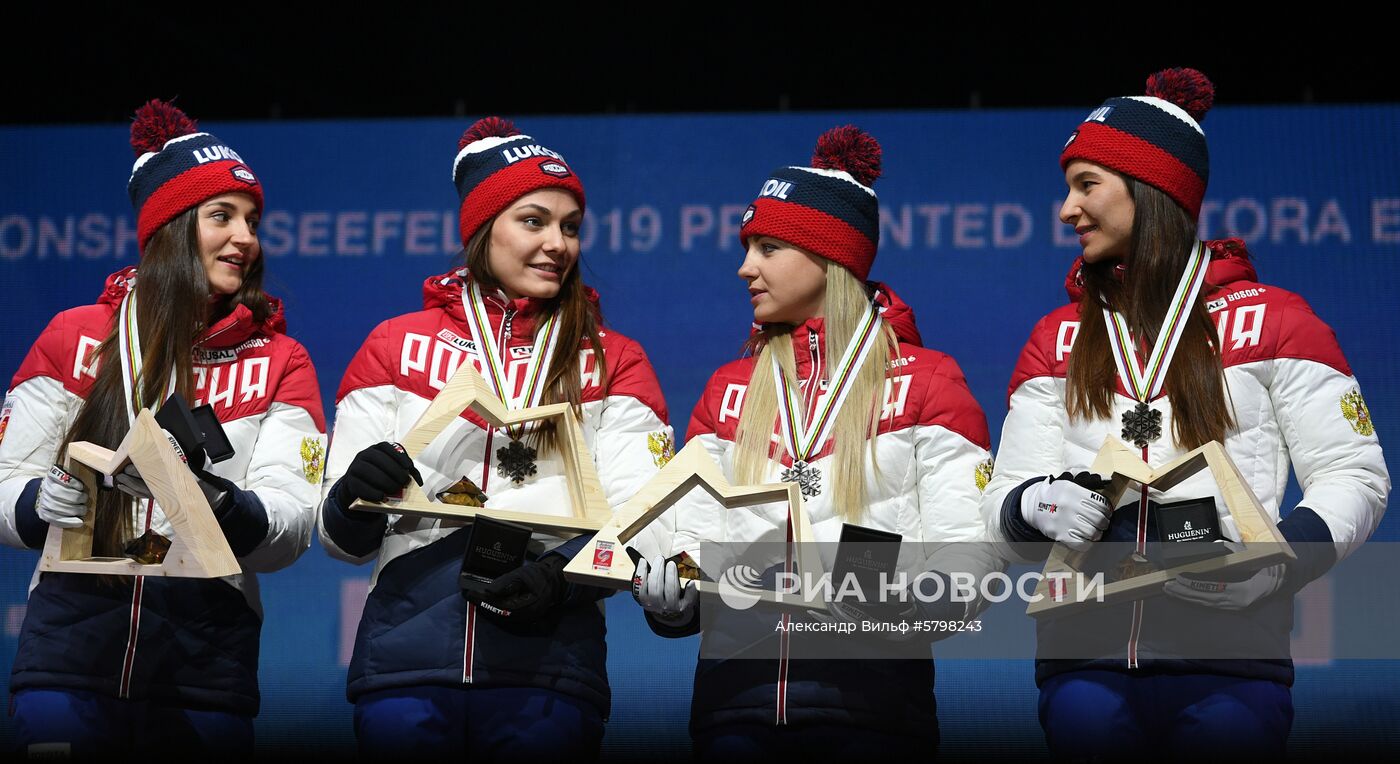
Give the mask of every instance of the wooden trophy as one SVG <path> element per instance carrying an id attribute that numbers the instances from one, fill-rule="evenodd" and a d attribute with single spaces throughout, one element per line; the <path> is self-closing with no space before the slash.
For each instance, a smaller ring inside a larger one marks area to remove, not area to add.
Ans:
<path id="1" fill-rule="evenodd" d="M 564 568 L 565 578 L 575 583 L 614 589 L 631 589 L 636 569 L 634 561 L 624 552 L 627 543 L 695 487 L 702 487 L 728 510 L 774 502 L 786 502 L 792 523 L 792 538 L 796 552 L 796 566 L 803 579 L 821 580 L 825 571 L 814 543 L 815 538 L 803 505 L 798 483 L 786 483 L 740 486 L 730 485 L 701 442 L 691 441 L 630 499 L 619 508 L 593 538 Z M 701 595 L 735 596 L 762 605 L 791 610 L 825 612 L 828 606 L 819 591 L 782 595 L 773 591 L 746 587 L 740 592 L 723 591 L 723 587 L 732 585 L 701 579 L 694 581 Z"/>
<path id="2" fill-rule="evenodd" d="M 1162 569 L 1152 569 L 1106 584 L 1085 597 L 1075 596 L 1080 576 L 1085 554 L 1073 552 L 1063 544 L 1054 544 L 1035 594 L 1042 595 L 1027 608 L 1027 614 L 1035 617 L 1065 615 L 1098 605 L 1115 604 L 1161 594 L 1163 585 L 1180 574 L 1196 574 L 1226 571 L 1247 572 L 1297 558 L 1219 442 L 1212 441 L 1155 470 L 1119 440 L 1109 436 L 1089 469 L 1111 481 L 1101 493 L 1116 508 L 1131 484 L 1138 483 L 1164 492 L 1204 469 L 1209 468 L 1244 545 L 1242 550 Z M 1052 587 L 1051 581 L 1057 577 L 1065 587 Z"/>
<path id="3" fill-rule="evenodd" d="M 67 449 L 64 468 L 83 482 L 87 490 L 88 508 L 81 527 L 69 529 L 50 526 L 40 563 L 40 571 L 104 575 L 130 575 L 211 578 L 240 574 L 242 570 L 192 472 L 180 457 L 150 411 L 142 410 L 126 437 L 114 452 L 86 441 L 71 443 Z M 173 530 L 173 540 L 160 564 L 142 564 L 128 558 L 97 558 L 92 555 L 98 475 L 113 476 L 129 464 L 135 464 Z"/>
<path id="4" fill-rule="evenodd" d="M 434 399 L 401 443 L 410 458 L 416 459 L 444 429 L 465 411 L 470 410 L 495 429 L 531 422 L 553 422 L 557 428 L 560 455 L 563 461 L 572 513 L 568 515 L 552 515 L 507 508 L 459 505 L 430 500 L 417 484 L 410 481 L 401 498 L 388 498 L 381 502 L 355 501 L 351 508 L 360 511 L 461 520 L 483 516 L 520 524 L 566 538 L 602 528 L 612 515 L 571 404 L 561 403 L 511 410 L 494 394 L 470 362 L 464 362 Z"/>

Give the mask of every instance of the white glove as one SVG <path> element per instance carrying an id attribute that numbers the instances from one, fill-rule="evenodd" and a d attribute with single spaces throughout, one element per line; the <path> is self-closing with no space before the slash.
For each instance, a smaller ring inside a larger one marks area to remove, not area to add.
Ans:
<path id="1" fill-rule="evenodd" d="M 134 463 L 129 463 L 122 471 L 113 476 L 113 481 L 117 489 L 137 498 L 153 500 L 154 496 Z M 196 481 L 211 508 L 218 508 L 224 500 L 227 492 L 221 487 L 208 483 L 196 476 Z"/>
<path id="2" fill-rule="evenodd" d="M 1050 477 L 1025 489 L 1021 497 L 1021 515 L 1026 522 L 1052 540 L 1063 543 L 1075 551 L 1082 551 L 1099 538 L 1108 526 L 1112 508 L 1105 496 L 1076 484 L 1066 473 L 1058 478 Z"/>
<path id="3" fill-rule="evenodd" d="M 1285 566 L 1280 563 L 1260 570 L 1242 581 L 1231 581 L 1191 578 L 1184 574 L 1164 584 L 1164 592 L 1172 597 L 1199 605 L 1226 610 L 1241 610 L 1275 593 L 1284 584 Z M 1243 547 L 1240 543 L 1226 541 L 1226 545 L 1234 551 L 1240 551 Z M 1199 576 L 1208 574 L 1194 574 Z"/>
<path id="4" fill-rule="evenodd" d="M 80 528 L 83 524 L 83 518 L 87 511 L 87 492 L 84 483 L 75 476 L 55 465 L 49 471 L 41 483 L 35 505 L 36 514 L 49 525 L 64 528 Z"/>
<path id="5" fill-rule="evenodd" d="M 645 558 L 637 560 L 633 582 L 633 595 L 641 606 L 659 620 L 670 625 L 683 625 L 692 619 L 698 596 L 698 591 L 693 581 L 687 581 L 683 590 L 675 561 L 667 561 L 661 555 L 657 555 L 649 566 Z"/>

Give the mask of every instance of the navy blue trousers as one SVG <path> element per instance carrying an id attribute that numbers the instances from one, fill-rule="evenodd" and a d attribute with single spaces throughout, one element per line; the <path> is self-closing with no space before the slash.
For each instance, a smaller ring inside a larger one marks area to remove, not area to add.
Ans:
<path id="1" fill-rule="evenodd" d="M 64 689 L 29 689 L 16 692 L 12 699 L 19 755 L 66 754 L 75 757 L 195 753 L 207 758 L 245 759 L 253 755 L 254 730 L 252 716 L 159 705 L 148 701 L 124 700 L 87 691 Z"/>
<path id="2" fill-rule="evenodd" d="M 549 758 L 557 761 L 580 762 L 597 760 L 605 724 L 596 706 L 571 696 L 537 688 L 490 688 L 421 686 L 366 693 L 357 700 L 354 711 L 355 729 L 362 757 L 399 759 L 412 756 L 449 757 L 466 761 L 535 761 Z"/>
<path id="3" fill-rule="evenodd" d="M 1051 755 L 1060 759 L 1115 759 L 1146 755 L 1166 759 L 1244 757 L 1238 760 L 1283 760 L 1294 713 L 1289 687 L 1276 682 L 1215 675 L 1158 675 L 1138 676 L 1112 671 L 1073 671 L 1051 677 L 1040 687 L 1039 714 Z"/>
<path id="4" fill-rule="evenodd" d="M 728 724 L 708 728 L 693 737 L 695 759 L 700 762 L 773 762 L 790 760 L 801 761 L 850 761 L 920 762 L 932 760 L 938 747 L 937 738 L 902 735 L 862 728 L 836 725 L 814 726 L 780 726 L 761 724 Z"/>

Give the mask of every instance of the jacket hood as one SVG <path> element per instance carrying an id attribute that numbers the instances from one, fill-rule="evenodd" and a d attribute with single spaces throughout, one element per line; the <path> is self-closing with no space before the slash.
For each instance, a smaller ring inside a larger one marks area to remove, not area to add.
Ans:
<path id="1" fill-rule="evenodd" d="M 900 341 L 919 346 L 924 345 L 917 326 L 913 309 L 906 303 L 884 282 L 870 282 L 875 290 L 875 303 L 884 309 L 882 317 L 892 328 Z"/>

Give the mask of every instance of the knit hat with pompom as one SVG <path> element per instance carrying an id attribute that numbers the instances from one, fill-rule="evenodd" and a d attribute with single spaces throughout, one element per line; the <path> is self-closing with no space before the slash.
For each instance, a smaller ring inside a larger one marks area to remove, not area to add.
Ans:
<path id="1" fill-rule="evenodd" d="M 879 210 L 877 197 L 871 186 L 881 174 L 881 148 L 877 140 L 859 128 L 849 125 L 828 130 L 818 140 L 810 167 L 782 167 L 773 172 L 743 216 L 740 233 L 741 245 L 756 236 L 770 236 L 792 244 L 843 266 L 861 280 L 867 279 L 876 254 L 879 236 Z"/>
<path id="2" fill-rule="evenodd" d="M 1204 74 L 1188 67 L 1161 70 L 1150 76 L 1146 84 L 1146 95 L 1112 98 L 1089 114 L 1067 141 L 1060 158 L 1062 169 L 1075 160 L 1084 160 L 1104 166 L 1160 189 L 1196 218 L 1199 214 L 1209 175 L 1209 159 L 1207 145 L 1200 123 L 1214 102 L 1214 86 Z"/>
<path id="3" fill-rule="evenodd" d="M 240 156 L 214 135 L 198 131 L 196 122 L 172 104 L 152 99 L 136 111 L 130 134 L 131 145 L 137 156 L 128 184 L 128 194 L 137 213 L 138 248 L 142 250 L 155 232 L 180 214 L 214 197 L 233 192 L 249 194 L 260 212 L 264 203 L 262 185 Z"/>
<path id="4" fill-rule="evenodd" d="M 541 145 L 532 137 L 522 134 L 510 121 L 494 116 L 478 120 L 460 138 L 453 168 L 453 181 L 460 199 L 459 220 L 461 237 L 464 247 L 481 227 L 522 196 L 546 188 L 556 188 L 571 192 L 582 209 L 586 199 L 581 183 L 561 155 Z"/>

